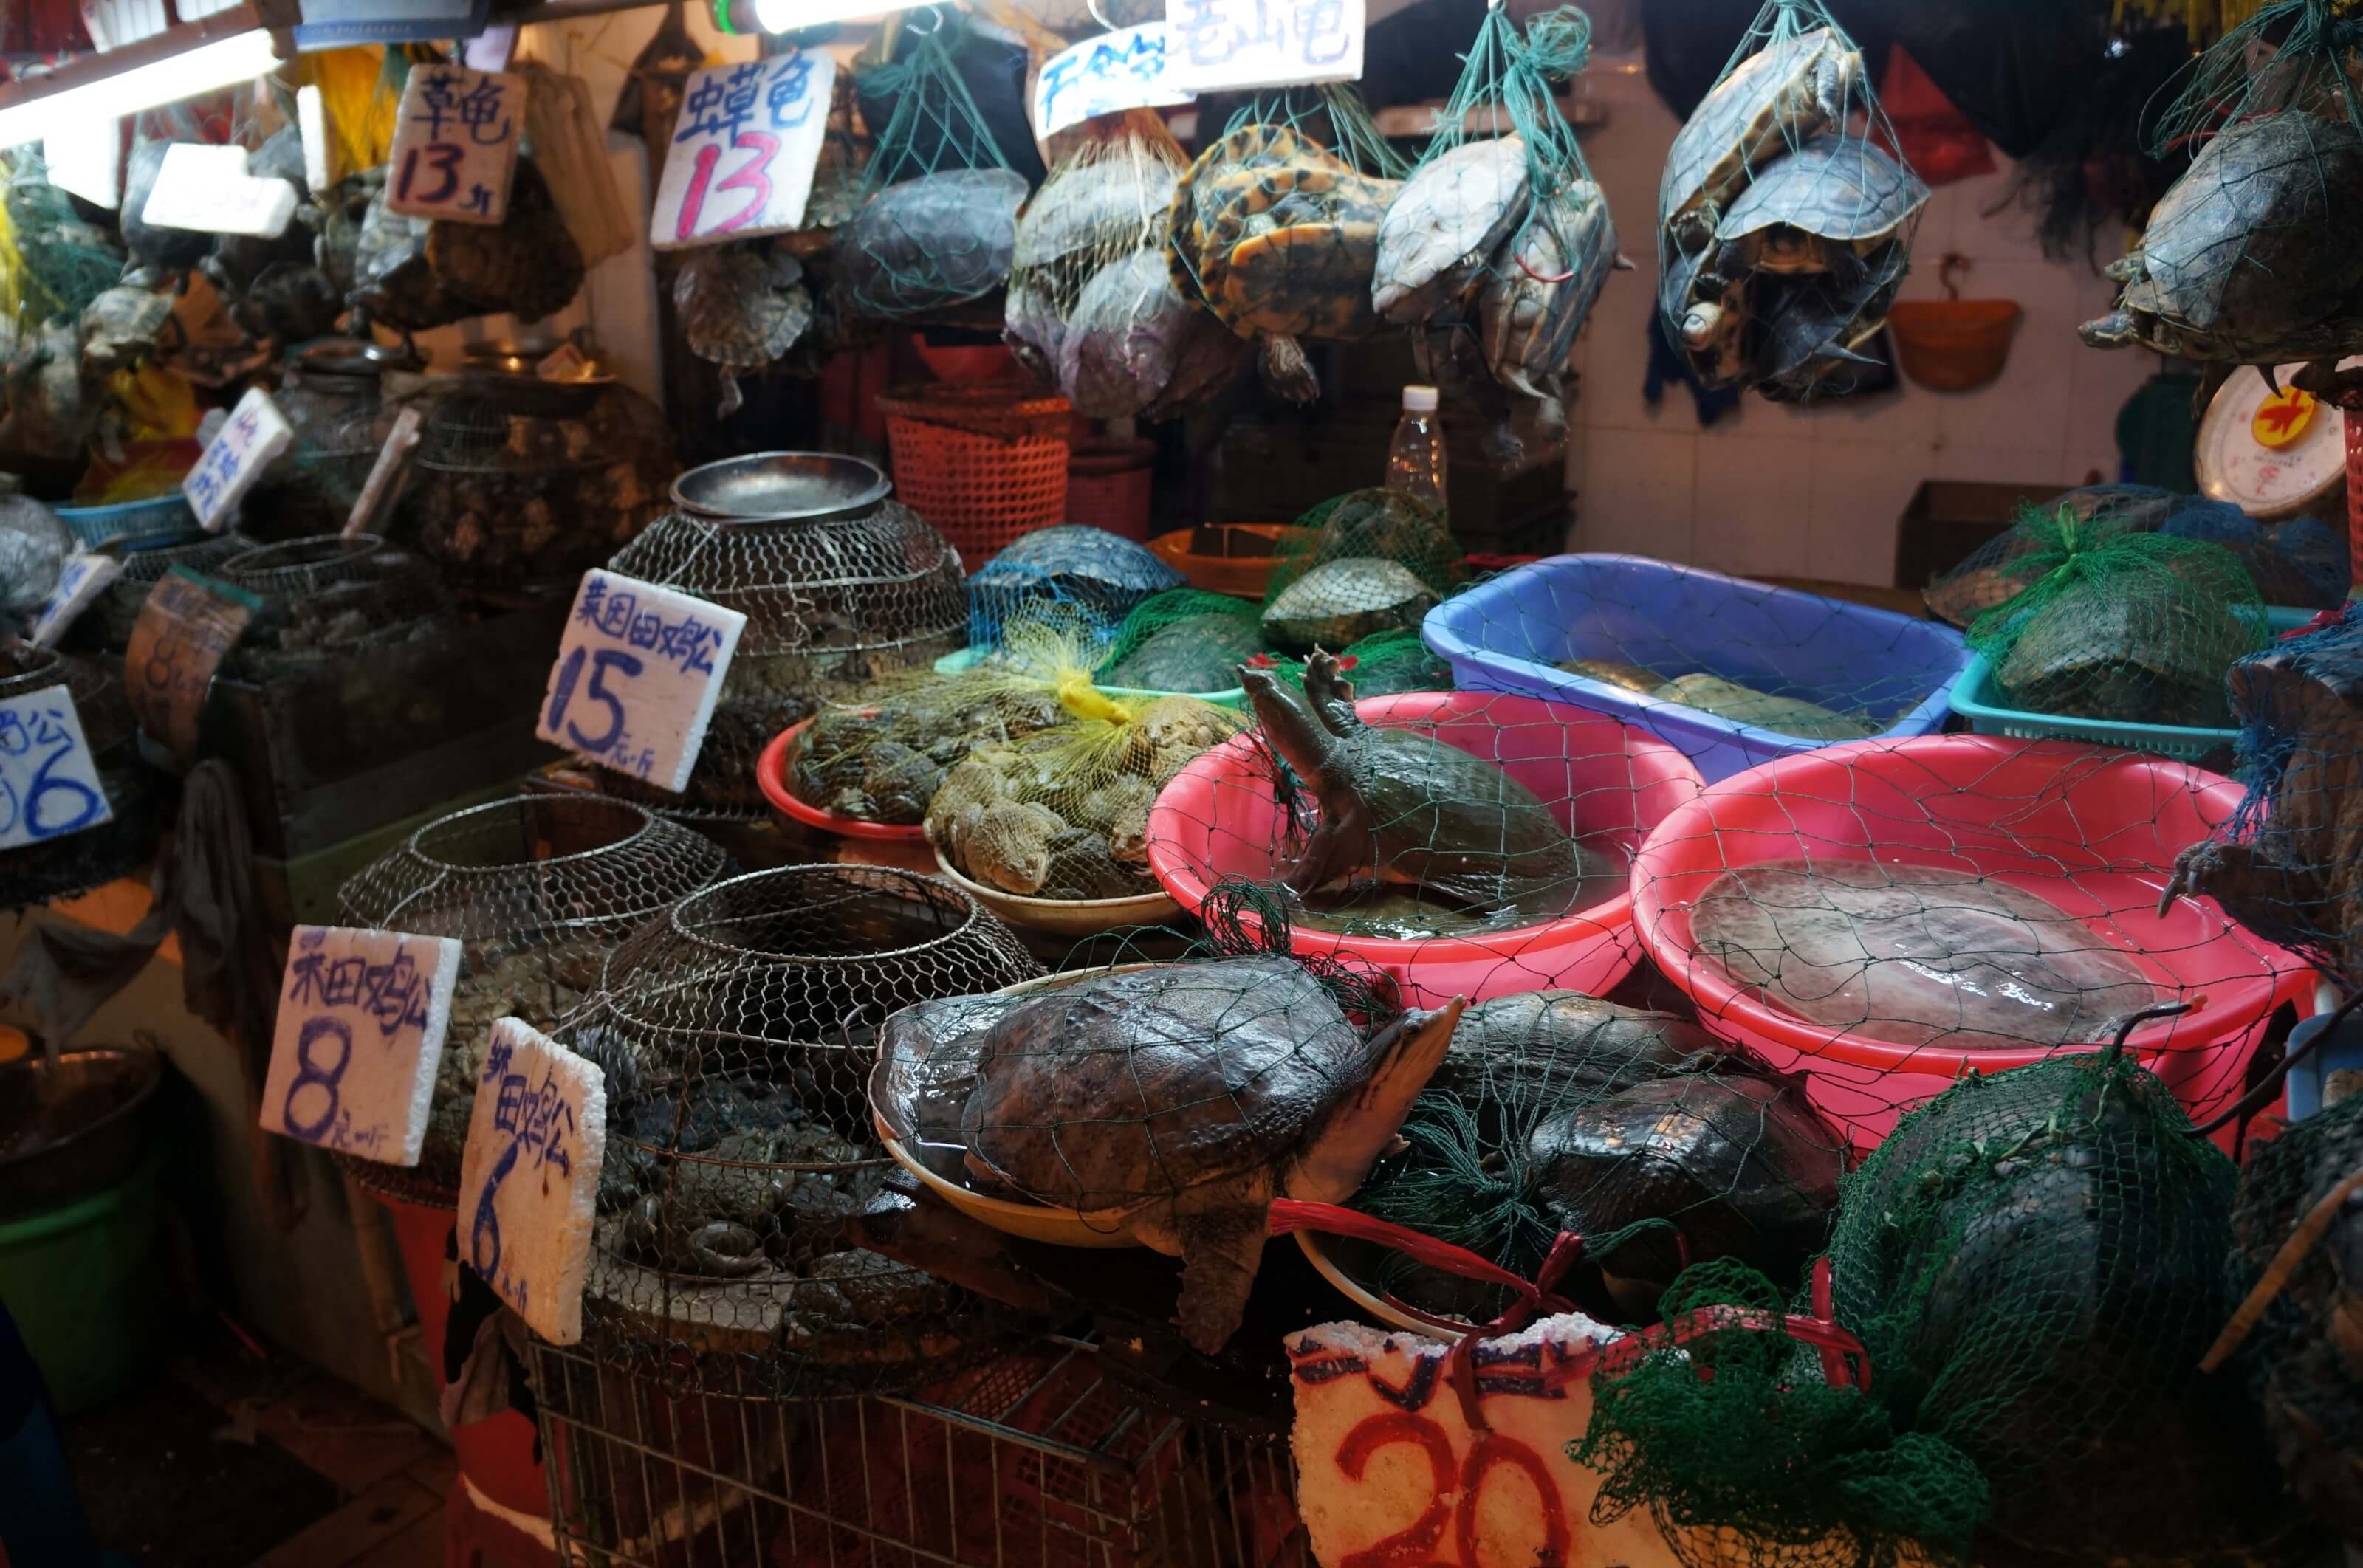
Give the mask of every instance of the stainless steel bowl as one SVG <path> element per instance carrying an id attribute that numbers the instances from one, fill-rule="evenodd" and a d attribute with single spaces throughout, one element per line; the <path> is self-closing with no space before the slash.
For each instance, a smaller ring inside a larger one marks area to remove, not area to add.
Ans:
<path id="1" fill-rule="evenodd" d="M 161 1077 L 161 1063 L 153 1051 L 105 1047 L 64 1052 L 52 1066 L 39 1052 L 0 1066 L 0 1220 L 69 1204 L 124 1179 L 149 1151 L 150 1112 Z"/>
<path id="2" fill-rule="evenodd" d="M 891 493 L 892 484 L 876 466 L 859 458 L 833 453 L 784 451 L 755 454 L 707 463 L 680 474 L 671 489 L 676 505 L 702 516 L 735 522 L 813 521 L 855 515 L 870 510 Z"/>

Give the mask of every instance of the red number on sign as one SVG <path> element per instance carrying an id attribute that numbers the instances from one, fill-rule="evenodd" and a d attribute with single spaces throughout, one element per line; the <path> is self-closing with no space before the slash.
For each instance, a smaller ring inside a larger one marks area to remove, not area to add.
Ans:
<path id="1" fill-rule="evenodd" d="M 447 201 L 458 191 L 459 169 L 464 150 L 456 144 L 433 143 L 424 149 L 414 148 L 405 155 L 396 188 L 396 197 L 405 201 L 414 199 L 412 188 L 421 152 L 426 152 L 433 172 L 442 175 L 442 182 L 434 191 L 418 193 L 414 198 L 421 203 L 435 204 Z"/>
<path id="2" fill-rule="evenodd" d="M 1359 1483 L 1371 1456 L 1380 1449 L 1404 1441 L 1420 1447 L 1428 1458 L 1432 1488 L 1430 1500 L 1419 1517 L 1404 1529 L 1346 1557 L 1342 1568 L 1412 1568 L 1429 1562 L 1448 1522 L 1456 1468 L 1450 1442 L 1431 1420 L 1414 1414 L 1398 1413 L 1369 1417 L 1358 1424 L 1340 1445 L 1335 1460 L 1348 1481 Z"/>
<path id="3" fill-rule="evenodd" d="M 718 190 L 751 189 L 753 198 L 737 214 L 706 231 L 715 234 L 727 234 L 755 220 L 770 203 L 772 188 L 766 171 L 780 149 L 779 138 L 764 133 L 746 131 L 735 136 L 733 148 L 754 150 L 757 156 L 711 188 Z M 703 207 L 721 151 L 717 146 L 709 144 L 698 149 L 677 223 L 675 238 L 686 241 L 698 234 Z"/>

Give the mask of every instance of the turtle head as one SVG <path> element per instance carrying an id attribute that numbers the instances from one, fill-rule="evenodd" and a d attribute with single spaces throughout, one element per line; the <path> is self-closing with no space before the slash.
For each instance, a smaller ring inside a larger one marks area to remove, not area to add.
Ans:
<path id="1" fill-rule="evenodd" d="M 2081 324 L 2077 334 L 2086 346 L 2100 348 L 2113 348 L 2132 346 L 2139 342 L 2137 325 L 2131 312 L 2120 309 L 2105 316 Z"/>
<path id="2" fill-rule="evenodd" d="M 1694 305 L 1686 312 L 1681 324 L 1680 336 L 1684 346 L 1692 349 L 1703 349 L 1714 343 L 1725 312 L 1721 304 L 1708 302 Z"/>
<path id="3" fill-rule="evenodd" d="M 1312 1133 L 1281 1180 L 1282 1191 L 1292 1198 L 1343 1203 L 1359 1187 L 1377 1160 L 1397 1144 L 1400 1130 L 1413 1104 L 1444 1058 L 1466 1001 L 1458 997 L 1439 1010 L 1412 1010 L 1371 1037 L 1364 1048 L 1359 1080 L 1337 1083 Z"/>
<path id="4" fill-rule="evenodd" d="M 1316 785 L 1329 762 L 1332 736 L 1315 715 L 1306 695 L 1266 668 L 1244 665 L 1238 667 L 1241 683 L 1258 723 L 1271 747 L 1305 783 Z"/>

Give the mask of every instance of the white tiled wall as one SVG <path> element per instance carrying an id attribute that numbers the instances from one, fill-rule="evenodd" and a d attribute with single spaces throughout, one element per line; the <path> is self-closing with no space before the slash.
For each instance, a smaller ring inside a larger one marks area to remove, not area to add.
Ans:
<path id="1" fill-rule="evenodd" d="M 1642 397 L 1656 274 L 1654 221 L 1659 170 L 1678 125 L 1630 59 L 1596 61 L 1583 82 L 1608 111 L 1608 125 L 1585 134 L 1584 150 L 1608 197 L 1632 271 L 1612 277 L 1584 329 L 1569 469 L 1578 516 L 1572 548 L 1633 551 L 1736 571 L 1877 583 L 1891 580 L 1897 519 L 1921 480 L 1933 478 L 2080 484 L 2094 470 L 2114 479 L 2117 410 L 2158 363 L 2143 350 L 2089 350 L 2075 337 L 2076 325 L 2109 310 L 2114 289 L 2082 261 L 2047 262 L 2034 240 L 2032 219 L 2014 207 L 1985 216 L 2002 194 L 2007 171 L 1937 188 L 1924 215 L 1903 297 L 1941 297 L 1937 263 L 1949 251 L 1971 259 L 1964 296 L 2012 298 L 2025 311 L 2002 376 L 1973 393 L 1938 394 L 1904 381 L 1898 392 L 1798 409 L 1747 394 L 1738 409 L 1701 430 L 1688 389 L 1674 385 L 1654 408 Z"/>

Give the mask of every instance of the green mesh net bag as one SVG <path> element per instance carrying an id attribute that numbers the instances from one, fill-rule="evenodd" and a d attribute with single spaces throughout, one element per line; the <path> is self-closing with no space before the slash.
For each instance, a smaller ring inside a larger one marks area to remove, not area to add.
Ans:
<path id="1" fill-rule="evenodd" d="M 2027 512 L 2016 526 L 2029 548 L 2002 569 L 2021 587 L 2014 596 L 1979 615 L 1968 630 L 1968 641 L 1988 659 L 2003 691 L 2016 706 L 2044 713 L 2180 726 L 2218 727 L 2225 719 L 2224 675 L 2235 659 L 2264 645 L 2268 625 L 2254 580 L 2230 550 L 2204 541 L 2090 525 L 2064 507 L 2053 513 Z"/>
<path id="2" fill-rule="evenodd" d="M 1358 699 L 1392 695 L 1403 692 L 1450 690 L 1453 685 L 1449 665 L 1428 650 L 1417 630 L 1399 629 L 1378 633 L 1349 645 L 1337 656 L 1340 668 L 1351 684 Z M 1292 664 L 1288 671 L 1301 686 L 1304 666 Z"/>
<path id="3" fill-rule="evenodd" d="M 1578 331 L 1617 259 L 1615 232 L 1605 201 L 1554 97 L 1554 83 L 1579 74 L 1589 58 L 1590 23 L 1581 12 L 1566 6 L 1532 19 L 1524 36 L 1503 8 L 1489 6 L 1427 149 L 1380 223 L 1371 303 L 1387 321 L 1470 337 L 1496 381 L 1527 396 L 1559 398 Z"/>
<path id="4" fill-rule="evenodd" d="M 1318 383 L 1301 345 L 1305 338 L 1353 341 L 1375 335 L 1384 325 L 1371 303 L 1380 221 L 1402 187 L 1403 164 L 1376 129 L 1366 105 L 1349 85 L 1328 84 L 1259 94 L 1231 116 L 1223 134 L 1202 149 L 1176 187 L 1166 239 L 1172 283 L 1183 297 L 1202 304 L 1238 337 L 1256 340 L 1266 381 L 1280 395 L 1304 402 L 1318 395 Z"/>
<path id="5" fill-rule="evenodd" d="M 2269 366 L 2291 360 L 2333 361 L 2363 347 L 2363 316 L 2354 305 L 2363 259 L 2363 101 L 2346 72 L 2363 35 L 2363 22 L 2343 0 L 2281 0 L 2265 6 L 2191 62 L 2176 96 L 2151 127 L 2153 156 L 2190 157 L 2188 166 L 2153 207 L 2136 247 L 2108 270 L 2124 286 L 2114 312 L 2080 328 L 2085 343 L 2101 348 L 2140 346 L 2199 361 Z M 2317 367 L 2328 382 L 2333 363 Z"/>
<path id="6" fill-rule="evenodd" d="M 2225 1273 L 2235 1170 L 2198 1136 L 2164 1083 L 2112 1051 L 1967 1078 L 1908 1117 L 1846 1183 L 1829 1253 L 1832 1313 L 1867 1352 L 1869 1381 L 1839 1387 L 1814 1353 L 1755 1327 L 1724 1326 L 1595 1379 L 1593 1420 L 1570 1456 L 1604 1473 L 1597 1511 L 1611 1517 L 1646 1507 L 1686 1562 L 1882 1565 L 1930 1558 L 2004 1568 L 2040 1563 L 2248 1563 L 2300 1561 L 2319 1540 L 2289 1509 L 2236 1382 L 2200 1373 L 2197 1363 L 2233 1307 Z M 1781 1290 L 1726 1261 L 1685 1273 L 1664 1302 L 1669 1323 L 1705 1305 L 1780 1312 Z"/>
<path id="7" fill-rule="evenodd" d="M 1465 580 L 1461 551 L 1440 512 L 1404 491 L 1368 488 L 1318 504 L 1297 520 L 1301 531 L 1281 547 L 1268 581 L 1263 616 L 1266 637 L 1276 647 L 1301 655 L 1317 645 L 1334 651 L 1384 631 L 1417 629 L 1426 612 Z"/>
<path id="8" fill-rule="evenodd" d="M 977 304 L 1004 288 L 1013 262 L 1017 212 L 1029 189 L 993 136 L 960 72 L 955 55 L 963 25 L 949 6 L 920 13 L 933 23 L 926 30 L 905 26 L 898 56 L 862 73 L 861 97 L 894 105 L 862 177 L 858 213 L 841 233 L 834 251 L 845 293 L 858 315 L 893 319 L 925 316 L 957 319 L 964 306 L 984 326 L 999 326 L 1001 312 Z"/>
<path id="9" fill-rule="evenodd" d="M 1867 348 L 1880 332 L 1908 266 L 1911 243 L 1929 191 L 1902 159 L 1892 127 L 1873 94 L 1862 53 L 1819 0 L 1768 0 L 1717 81 L 1675 138 L 1661 177 L 1659 210 L 1660 325 L 1699 380 L 1710 387 L 1748 385 L 1784 402 L 1841 395 L 1887 383 L 1885 367 Z"/>
<path id="10" fill-rule="evenodd" d="M 1134 690 L 1204 694 L 1229 692 L 1238 688 L 1237 668 L 1264 650 L 1259 606 L 1249 601 L 1197 589 L 1179 588 L 1156 594 L 1135 607 L 1120 624 L 1102 657 L 1097 679 L 1104 685 Z"/>
<path id="11" fill-rule="evenodd" d="M 1828 1237 L 1846 1156 L 1843 1138 L 1808 1107 L 1802 1088 L 1688 1021 L 1559 989 L 1506 996 L 1470 1008 L 1402 1129 L 1408 1149 L 1382 1163 L 1350 1206 L 1472 1252 L 1525 1279 L 1536 1276 L 1559 1232 L 1585 1237 L 1584 1259 L 1559 1287 L 1578 1309 L 1604 1322 L 1647 1317 L 1685 1262 L 1736 1256 L 1793 1288 Z M 1503 1287 L 1426 1266 L 1400 1253 L 1332 1241 L 1330 1257 L 1370 1286 L 1427 1316 L 1486 1323 L 1511 1302 Z"/>

